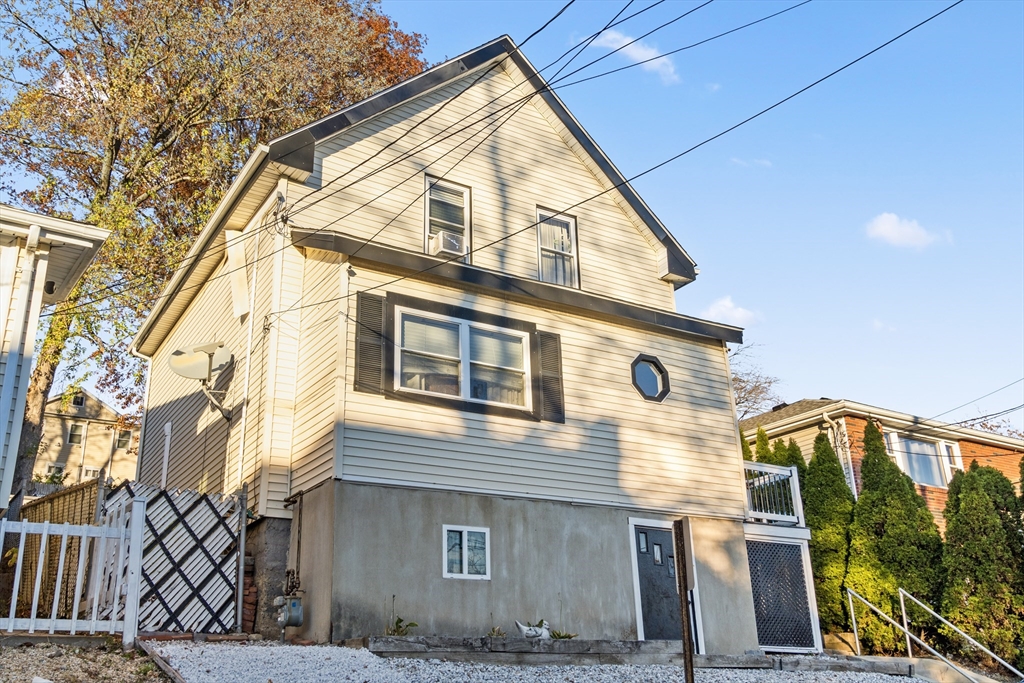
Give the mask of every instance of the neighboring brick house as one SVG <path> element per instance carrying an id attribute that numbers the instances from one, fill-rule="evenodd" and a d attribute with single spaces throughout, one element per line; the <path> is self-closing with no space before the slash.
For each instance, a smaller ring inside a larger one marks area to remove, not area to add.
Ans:
<path id="1" fill-rule="evenodd" d="M 45 408 L 42 437 L 33 470 L 33 477 L 46 478 L 57 472 L 67 473 L 63 483 L 71 485 L 98 477 L 101 469 L 117 481 L 135 478 L 138 444 L 138 429 L 118 429 L 120 413 L 87 391 L 81 390 L 63 405 L 61 395 L 49 400 Z"/>
<path id="2" fill-rule="evenodd" d="M 811 458 L 814 439 L 821 430 L 827 432 L 844 468 L 848 481 L 856 495 L 860 489 L 860 467 L 863 456 L 863 436 L 868 419 L 874 419 L 883 432 L 889 454 L 896 464 L 916 482 L 919 493 L 924 497 L 940 528 L 944 529 L 943 511 L 946 503 L 947 484 L 955 470 L 969 467 L 972 461 L 999 469 L 1020 490 L 1020 462 L 1024 452 L 1024 440 L 932 420 L 850 401 L 823 398 L 801 400 L 791 404 L 781 404 L 770 411 L 741 421 L 740 428 L 753 445 L 758 427 L 763 428 L 771 440 L 794 438 L 807 460 Z"/>

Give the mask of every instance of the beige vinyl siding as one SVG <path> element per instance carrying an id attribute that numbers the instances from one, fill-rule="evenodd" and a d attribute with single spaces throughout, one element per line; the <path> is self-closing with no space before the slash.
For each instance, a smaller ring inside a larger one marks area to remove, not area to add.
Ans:
<path id="1" fill-rule="evenodd" d="M 169 421 L 172 425 L 170 455 L 168 462 L 167 486 L 199 489 L 206 492 L 234 491 L 235 477 L 225 477 L 229 423 L 210 404 L 201 390 L 199 381 L 181 377 L 171 371 L 168 361 L 173 351 L 222 340 L 236 356 L 232 366 L 215 377 L 213 392 L 225 391 L 224 406 L 234 409 L 233 423 L 238 422 L 245 358 L 245 324 L 232 316 L 229 278 L 219 276 L 225 270 L 223 261 L 178 322 L 151 361 L 146 438 L 141 449 L 141 481 L 159 486 L 163 461 L 164 425 Z"/>
<path id="2" fill-rule="evenodd" d="M 722 346 L 717 342 L 681 339 L 561 313 L 520 305 L 408 279 L 382 289 L 519 319 L 536 323 L 539 329 L 561 334 L 566 423 L 560 424 L 469 413 L 353 391 L 350 383 L 346 386 L 343 479 L 571 500 L 737 518 L 743 515 L 741 464 Z M 640 352 L 658 356 L 670 373 L 672 391 L 663 404 L 643 400 L 631 385 L 630 364 Z M 389 276 L 362 269 L 352 281 L 353 291 L 388 282 Z M 355 325 L 348 324 L 348 377 L 354 370 Z M 355 316 L 355 297 L 349 299 L 349 316 Z"/>
<path id="3" fill-rule="evenodd" d="M 64 481 L 68 486 L 92 477 L 83 477 L 84 468 L 107 469 L 106 475 L 118 482 L 134 479 L 136 459 L 131 449 L 115 449 L 117 435 L 121 431 L 114 428 L 115 422 L 77 419 L 69 415 L 59 415 L 48 413 L 44 416 L 43 430 L 39 453 L 36 458 L 32 474 L 46 478 L 48 466 L 52 464 L 63 465 L 68 476 Z M 67 441 L 70 429 L 73 424 L 81 424 L 84 428 L 84 444 L 72 444 Z M 136 447 L 135 439 L 139 431 L 133 430 L 130 447 Z"/>
<path id="4" fill-rule="evenodd" d="M 305 490 L 317 483 L 332 476 L 333 468 L 336 392 L 335 381 L 339 360 L 339 304 L 341 256 L 337 254 L 307 249 L 304 268 L 305 300 L 311 302 L 334 300 L 323 304 L 302 309 L 298 372 L 297 394 L 293 432 L 292 491 Z"/>
<path id="5" fill-rule="evenodd" d="M 800 448 L 805 461 L 809 463 L 813 455 L 813 448 L 815 439 L 820 432 L 816 425 L 811 427 L 789 433 L 785 436 L 787 445 L 791 438 L 795 441 Z"/>
<path id="6" fill-rule="evenodd" d="M 317 169 L 304 186 L 294 182 L 288 190 L 296 221 L 304 227 L 334 229 L 356 237 L 368 238 L 387 224 L 375 242 L 422 253 L 424 246 L 424 175 L 438 176 L 471 188 L 473 248 L 504 238 L 509 238 L 471 256 L 474 265 L 532 279 L 538 278 L 538 238 L 535 226 L 537 207 L 558 211 L 573 206 L 605 189 L 540 113 L 545 104 L 537 96 L 521 109 L 514 107 L 444 141 L 430 138 L 453 125 L 445 136 L 518 99 L 514 82 L 499 68 L 466 92 L 476 73 L 397 107 L 317 146 Z M 664 248 L 654 241 L 647 228 L 630 220 L 609 193 L 567 211 L 577 220 L 579 267 L 583 290 L 656 308 L 674 310 L 673 287 L 658 278 Z M 371 161 L 357 166 L 418 124 L 422 125 Z M 512 116 L 490 137 L 484 138 L 507 114 Z M 398 157 L 421 145 L 428 145 L 401 162 Z M 326 189 L 301 200 L 300 195 L 322 185 Z M 394 164 L 364 180 L 356 180 L 389 164 Z"/>
<path id="7" fill-rule="evenodd" d="M 19 305 L 22 276 L 20 268 L 22 252 L 17 243 L 3 248 L 15 250 L 17 255 L 14 264 L 13 282 L 9 290 L 5 292 L 9 297 L 5 310 L 7 318 L 3 337 L 0 341 L 0 379 L 6 377 L 8 370 L 8 361 L 17 327 L 27 325 L 31 313 L 26 306 L 25 314 L 22 320 L 17 320 L 17 310 Z M 3 422 L 3 452 L 8 452 L 8 448 L 13 447 L 11 452 L 17 448 L 16 444 L 10 444 L 10 439 L 15 417 L 16 400 L 12 402 L 0 417 Z M 0 461 L 0 481 L 4 480 L 5 468 L 14 466 L 13 458 L 5 458 Z M 15 367 L 11 368 L 14 372 L 21 373 L 23 356 L 19 356 L 19 360 Z M 15 387 L 20 383 L 21 377 L 15 377 Z"/>

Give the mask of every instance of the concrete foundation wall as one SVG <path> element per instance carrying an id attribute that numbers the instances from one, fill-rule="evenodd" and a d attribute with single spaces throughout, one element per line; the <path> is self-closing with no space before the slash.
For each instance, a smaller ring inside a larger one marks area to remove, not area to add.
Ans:
<path id="1" fill-rule="evenodd" d="M 547 619 L 553 628 L 578 634 L 581 639 L 635 640 L 637 636 L 629 519 L 636 511 L 436 491 L 414 490 L 334 482 L 334 552 L 332 612 L 333 640 L 382 634 L 391 617 L 391 599 L 395 595 L 395 615 L 420 624 L 411 634 L 463 637 L 482 637 L 495 625 L 514 635 L 515 623 Z M 741 653 L 758 648 L 742 523 L 735 521 L 692 518 L 706 651 L 713 654 Z M 441 529 L 444 524 L 490 528 L 491 580 L 443 579 L 444 548 Z M 304 551 L 303 583 L 310 606 L 322 604 L 307 582 Z"/>
<path id="2" fill-rule="evenodd" d="M 709 654 L 735 655 L 759 650 L 752 591 L 743 525 L 736 521 L 691 517 L 691 530 L 703 629 L 705 652 Z"/>

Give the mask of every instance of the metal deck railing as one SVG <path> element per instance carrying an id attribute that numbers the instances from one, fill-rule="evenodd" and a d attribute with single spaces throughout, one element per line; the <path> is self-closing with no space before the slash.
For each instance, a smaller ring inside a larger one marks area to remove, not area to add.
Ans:
<path id="1" fill-rule="evenodd" d="M 788 467 L 745 461 L 744 468 L 746 491 L 746 518 L 750 521 L 772 524 L 804 527 L 805 523 L 798 476 L 796 467 Z"/>

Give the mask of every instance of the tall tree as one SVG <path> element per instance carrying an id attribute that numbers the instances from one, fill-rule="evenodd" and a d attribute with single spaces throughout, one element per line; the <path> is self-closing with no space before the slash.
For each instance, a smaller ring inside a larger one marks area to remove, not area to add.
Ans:
<path id="1" fill-rule="evenodd" d="M 741 452 L 743 460 L 748 461 L 752 461 L 754 458 L 750 445 L 741 428 L 740 433 Z"/>
<path id="2" fill-rule="evenodd" d="M 804 478 L 802 490 L 806 523 L 811 532 L 810 551 L 819 618 L 823 631 L 836 632 L 845 630 L 847 622 L 845 597 L 842 592 L 848 556 L 848 534 L 854 506 L 854 497 L 847 484 L 841 464 L 826 433 L 819 433 L 814 443 L 813 455 Z"/>
<path id="3" fill-rule="evenodd" d="M 769 439 L 765 431 L 762 427 L 757 427 L 754 452 L 756 462 L 771 462 L 773 454 Z"/>
<path id="4" fill-rule="evenodd" d="M 124 409 L 138 406 L 144 367 L 125 352 L 134 330 L 254 145 L 348 105 L 422 70 L 422 36 L 402 32 L 380 9 L 376 0 L 187 0 L 178 3 L 159 0 L 0 0 L 3 58 L 0 62 L 0 149 L 2 189 L 9 198 L 37 211 L 75 217 L 113 232 L 71 297 L 51 311 L 31 379 L 15 486 L 29 474 L 39 439 L 44 405 L 62 360 L 74 380 L 81 380 L 80 367 L 99 372 L 99 387 L 115 394 Z"/>
<path id="5" fill-rule="evenodd" d="M 942 580 L 942 541 L 931 513 L 909 477 L 900 471 L 888 456 L 882 434 L 869 419 L 864 436 L 864 457 L 861 464 L 862 489 L 854 509 L 854 518 L 851 526 L 850 573 L 847 582 L 868 599 L 864 591 L 875 591 L 878 607 L 892 614 L 898 604 L 897 588 L 902 587 L 915 595 L 934 604 L 940 596 Z M 890 631 L 883 629 L 876 634 L 875 646 L 884 650 L 900 649 L 900 639 Z"/>
<path id="6" fill-rule="evenodd" d="M 1015 514 L 1017 506 L 1010 482 L 995 469 L 973 467 L 967 473 L 958 472 L 951 482 L 945 514 L 947 524 L 943 563 L 947 576 L 941 603 L 944 615 L 1003 658 L 1024 663 L 1024 595 L 1020 593 L 1022 565 L 1006 525 L 1007 513 Z M 952 637 L 950 641 L 963 647 L 962 655 L 977 656 L 958 637 Z M 1012 494 L 1007 498 L 1003 493 L 1008 485 Z M 994 500 L 987 490 L 994 490 L 997 496 Z"/>
<path id="7" fill-rule="evenodd" d="M 729 352 L 729 360 L 738 419 L 742 420 L 748 417 L 762 413 L 783 401 L 777 392 L 782 380 L 764 372 L 752 359 L 752 351 L 756 345 L 749 344 L 737 347 Z"/>

